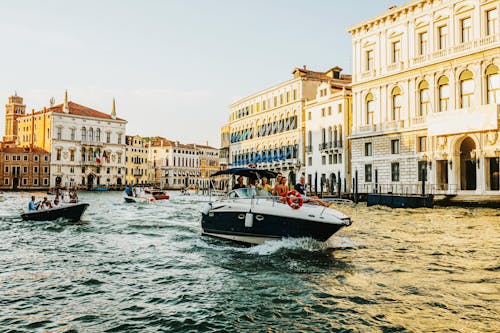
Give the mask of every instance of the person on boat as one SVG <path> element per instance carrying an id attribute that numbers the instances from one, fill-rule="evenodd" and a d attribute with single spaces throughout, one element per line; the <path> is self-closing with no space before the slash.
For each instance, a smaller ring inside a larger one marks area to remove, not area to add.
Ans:
<path id="1" fill-rule="evenodd" d="M 243 183 L 243 177 L 241 176 L 239 176 L 237 180 L 237 182 L 234 187 L 233 189 L 235 189 L 246 188 L 244 184 Z"/>
<path id="2" fill-rule="evenodd" d="M 303 175 L 300 179 L 299 183 L 297 183 L 294 187 L 294 188 L 297 192 L 301 194 L 302 197 L 306 203 L 314 203 L 322 206 L 329 207 L 329 203 L 327 203 L 319 199 L 318 197 L 314 196 L 307 196 L 307 185 L 305 181 L 305 177 Z"/>
<path id="3" fill-rule="evenodd" d="M 32 196 L 28 206 L 29 210 L 30 211 L 34 211 L 38 210 L 38 209 L 40 205 L 40 201 L 36 202 L 35 201 L 35 196 Z"/>
<path id="4" fill-rule="evenodd" d="M 130 197 L 133 196 L 132 189 L 127 185 L 125 189 L 125 194 Z"/>
<path id="5" fill-rule="evenodd" d="M 59 199 L 55 198 L 57 199 L 54 199 L 54 201 L 52 205 L 52 208 L 56 208 L 61 207 Z"/>
<path id="6" fill-rule="evenodd" d="M 268 192 L 272 192 L 273 188 L 268 184 L 268 179 L 265 177 L 263 177 L 261 182 L 262 183 L 258 185 L 258 187 L 260 190 L 264 190 Z"/>
<path id="7" fill-rule="evenodd" d="M 276 196 L 285 197 L 289 190 L 288 186 L 286 185 L 287 179 L 286 177 L 281 177 L 278 179 L 280 179 L 279 183 L 276 184 L 273 190 L 273 195 Z"/>
<path id="8" fill-rule="evenodd" d="M 49 201 L 47 197 L 44 197 L 44 198 L 40 206 L 40 207 L 42 210 L 46 210 L 52 208 L 52 205 L 50 201 Z"/>
<path id="9" fill-rule="evenodd" d="M 76 191 L 73 191 L 70 195 L 70 203 L 77 203 L 78 201 L 78 196 Z"/>

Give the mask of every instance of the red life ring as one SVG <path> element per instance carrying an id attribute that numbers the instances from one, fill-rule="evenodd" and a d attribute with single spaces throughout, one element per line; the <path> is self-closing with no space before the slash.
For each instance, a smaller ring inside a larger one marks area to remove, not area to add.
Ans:
<path id="1" fill-rule="evenodd" d="M 302 206 L 304 201 L 301 195 L 301 194 L 294 190 L 290 190 L 292 191 L 288 191 L 286 195 L 286 201 L 289 206 L 294 209 L 298 209 Z"/>
<path id="2" fill-rule="evenodd" d="M 149 200 L 150 202 L 154 202 L 155 200 L 155 198 L 154 197 L 150 197 Z"/>

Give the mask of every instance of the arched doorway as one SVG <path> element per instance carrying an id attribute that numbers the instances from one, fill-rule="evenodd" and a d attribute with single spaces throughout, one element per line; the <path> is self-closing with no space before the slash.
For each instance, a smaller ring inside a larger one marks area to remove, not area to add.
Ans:
<path id="1" fill-rule="evenodd" d="M 56 177 L 55 182 L 56 186 L 60 186 L 62 181 L 61 177 L 57 176 L 59 177 Z"/>
<path id="2" fill-rule="evenodd" d="M 475 159 L 472 159 L 471 152 L 475 150 L 476 146 L 473 140 L 469 136 L 462 141 L 460 148 L 460 185 L 461 190 L 476 190 L 476 168 Z"/>
<path id="3" fill-rule="evenodd" d="M 93 174 L 89 174 L 87 177 L 87 186 L 90 190 L 91 189 L 93 188 L 94 180 L 94 176 Z"/>
<path id="4" fill-rule="evenodd" d="M 117 178 L 117 185 L 121 187 L 122 183 L 122 179 L 121 178 Z"/>

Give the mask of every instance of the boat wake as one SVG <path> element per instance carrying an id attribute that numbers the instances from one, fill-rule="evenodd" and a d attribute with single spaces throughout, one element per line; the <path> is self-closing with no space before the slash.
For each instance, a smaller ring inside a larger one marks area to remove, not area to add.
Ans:
<path id="1" fill-rule="evenodd" d="M 246 252 L 250 254 L 265 255 L 271 255 L 277 252 L 284 250 L 297 250 L 309 252 L 320 252 L 325 250 L 329 248 L 327 243 L 320 242 L 315 240 L 311 238 L 283 238 L 285 239 L 277 240 L 267 241 L 262 244 L 251 247 L 246 249 Z"/>

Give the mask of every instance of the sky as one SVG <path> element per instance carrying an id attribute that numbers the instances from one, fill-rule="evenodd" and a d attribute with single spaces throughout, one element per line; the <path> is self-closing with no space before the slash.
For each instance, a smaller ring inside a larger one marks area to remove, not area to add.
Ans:
<path id="1" fill-rule="evenodd" d="M 5 104 L 14 92 L 23 97 L 27 110 L 38 110 L 49 105 L 50 98 L 54 97 L 57 103 L 62 103 L 65 89 L 72 101 L 110 114 L 113 96 L 116 100 L 118 117 L 128 120 L 127 135 L 160 136 L 186 143 L 208 144 L 220 147 L 220 127 L 228 122 L 230 104 L 242 98 L 292 78 L 291 70 L 304 65 L 313 70 L 324 71 L 336 65 L 342 67 L 345 73 L 351 73 L 351 40 L 346 28 L 382 13 L 391 6 L 405 4 L 407 0 L 244 0 L 44 0 L 0 0 L 0 103 Z M 0 119 L 0 137 L 4 132 L 4 115 Z"/>

